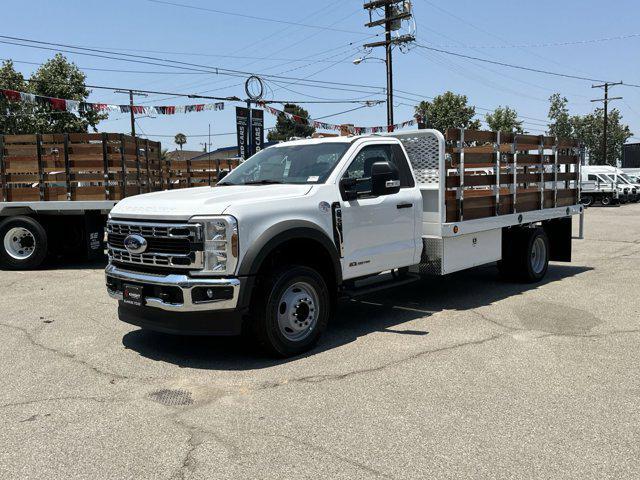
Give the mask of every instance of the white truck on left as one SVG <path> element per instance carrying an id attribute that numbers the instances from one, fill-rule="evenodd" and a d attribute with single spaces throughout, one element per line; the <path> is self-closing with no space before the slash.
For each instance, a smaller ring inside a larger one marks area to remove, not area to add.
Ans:
<path id="1" fill-rule="evenodd" d="M 81 258 L 104 258 L 104 231 L 108 213 L 119 200 L 127 196 L 164 188 L 167 183 L 162 174 L 168 170 L 161 168 L 160 143 L 120 134 L 104 133 L 64 133 L 58 134 L 0 135 L 0 269 L 30 269 L 39 267 L 48 255 L 63 254 Z"/>

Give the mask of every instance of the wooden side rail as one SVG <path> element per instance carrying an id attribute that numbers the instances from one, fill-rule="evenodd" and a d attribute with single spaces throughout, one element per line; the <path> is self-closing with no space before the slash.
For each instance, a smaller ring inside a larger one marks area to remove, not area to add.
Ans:
<path id="1" fill-rule="evenodd" d="M 446 222 L 453 222 L 577 204 L 579 200 L 579 173 L 583 150 L 578 141 L 547 136 L 524 135 L 512 133 L 451 129 L 446 132 L 445 185 Z"/>

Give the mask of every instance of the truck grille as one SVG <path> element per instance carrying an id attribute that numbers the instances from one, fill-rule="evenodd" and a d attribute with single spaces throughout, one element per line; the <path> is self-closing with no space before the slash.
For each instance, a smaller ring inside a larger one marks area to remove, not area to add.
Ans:
<path id="1" fill-rule="evenodd" d="M 140 221 L 132 221 L 110 220 L 107 224 L 107 248 L 111 262 L 129 268 L 133 266 L 142 267 L 146 272 L 151 268 L 188 270 L 201 269 L 204 263 L 203 249 L 204 249 L 202 224 L 170 223 L 148 223 Z M 130 252 L 125 246 L 125 239 L 130 235 L 137 235 L 143 238 L 147 242 L 146 249 L 141 253 Z"/>

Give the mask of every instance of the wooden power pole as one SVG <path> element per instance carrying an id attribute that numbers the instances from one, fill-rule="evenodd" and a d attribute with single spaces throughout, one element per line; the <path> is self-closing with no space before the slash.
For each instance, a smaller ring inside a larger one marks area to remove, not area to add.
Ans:
<path id="1" fill-rule="evenodd" d="M 387 124 L 391 129 L 394 122 L 393 97 L 393 75 L 392 50 L 394 45 L 399 45 L 411 42 L 415 40 L 414 35 L 402 35 L 392 38 L 392 32 L 400 29 L 402 20 L 408 20 L 412 18 L 411 3 L 404 0 L 374 0 L 364 3 L 364 9 L 369 10 L 370 22 L 364 25 L 369 28 L 380 26 L 384 26 L 385 30 L 385 40 L 364 45 L 364 49 L 372 49 L 378 47 L 385 47 L 386 78 L 387 82 Z M 373 12 L 379 9 L 383 9 L 384 13 L 384 17 L 377 20 L 373 20 Z"/>
<path id="2" fill-rule="evenodd" d="M 604 106 L 603 134 L 603 149 L 602 153 L 603 157 L 603 162 L 606 166 L 608 163 L 608 101 L 619 100 L 623 97 L 615 97 L 609 98 L 609 87 L 623 84 L 623 82 L 612 83 L 610 82 L 605 82 L 604 84 L 598 85 L 593 85 L 592 88 L 604 88 L 604 98 L 591 100 L 591 102 L 603 102 Z"/>

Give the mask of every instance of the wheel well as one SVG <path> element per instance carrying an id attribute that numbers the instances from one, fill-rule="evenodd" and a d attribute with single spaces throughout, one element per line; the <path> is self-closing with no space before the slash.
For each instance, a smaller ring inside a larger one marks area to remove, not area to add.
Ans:
<path id="1" fill-rule="evenodd" d="M 321 274 L 327 283 L 329 289 L 334 291 L 337 286 L 339 275 L 334 266 L 334 260 L 329 252 L 321 242 L 310 238 L 295 238 L 284 241 L 271 250 L 262 262 L 258 270 L 259 275 L 264 274 L 270 270 L 275 268 L 279 268 L 285 265 L 304 265 L 315 269 Z"/>

